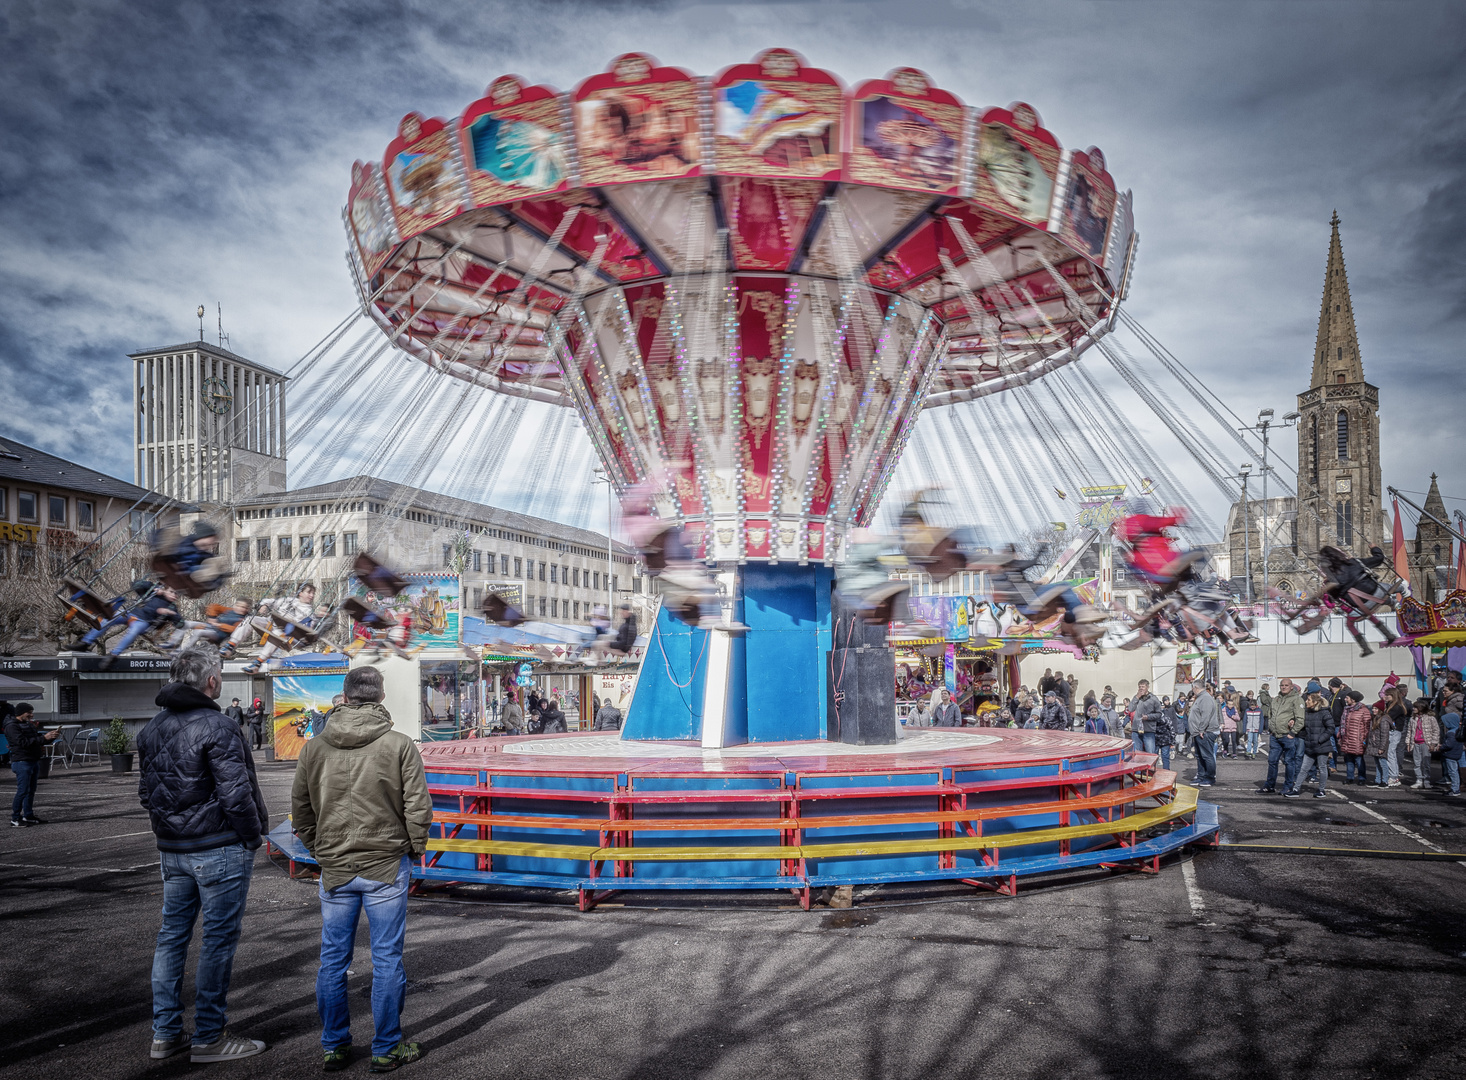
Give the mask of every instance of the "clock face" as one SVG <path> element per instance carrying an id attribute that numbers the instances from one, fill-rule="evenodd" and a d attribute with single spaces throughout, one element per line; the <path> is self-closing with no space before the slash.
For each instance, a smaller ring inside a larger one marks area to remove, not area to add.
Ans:
<path id="1" fill-rule="evenodd" d="M 220 379 L 216 377 L 209 377 L 202 383 L 202 397 L 207 408 L 215 414 L 222 415 L 230 411 L 233 403 L 233 394 L 227 385 Z"/>

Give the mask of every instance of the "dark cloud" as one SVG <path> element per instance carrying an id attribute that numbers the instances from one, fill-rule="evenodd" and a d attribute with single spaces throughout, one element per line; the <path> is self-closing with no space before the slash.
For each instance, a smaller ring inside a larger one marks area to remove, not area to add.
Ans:
<path id="1" fill-rule="evenodd" d="M 0 376 L 8 434 L 130 476 L 129 350 L 192 338 L 194 305 L 221 300 L 234 349 L 284 368 L 351 307 L 339 215 L 352 159 L 380 154 L 404 111 L 452 116 L 504 70 L 566 88 L 631 47 L 706 74 L 773 44 L 790 45 L 851 81 L 913 63 L 974 105 L 1029 100 L 1066 145 L 1102 145 L 1121 184 L 1134 188 L 1143 245 L 1130 309 L 1246 416 L 1265 405 L 1284 411 L 1307 379 L 1331 211 L 1340 211 L 1367 374 L 1382 390 L 1387 480 L 1412 489 L 1435 467 L 1449 489 L 1466 492 L 1455 431 L 1466 397 L 1457 369 L 1466 280 L 1466 62 L 1466 8 L 1457 3 L 1216 3 L 1042 2 L 644 4 L 343 2 L 216 4 L 10 0 L 0 17 Z"/>

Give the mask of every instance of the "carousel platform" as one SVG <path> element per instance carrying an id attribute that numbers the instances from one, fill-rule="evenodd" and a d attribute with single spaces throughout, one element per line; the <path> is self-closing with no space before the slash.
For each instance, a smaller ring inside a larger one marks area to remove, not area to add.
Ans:
<path id="1" fill-rule="evenodd" d="M 649 890 L 791 890 L 808 909 L 812 889 L 827 886 L 949 880 L 1014 896 L 1020 877 L 1099 867 L 1126 867 L 1157 873 L 1161 856 L 1192 844 L 1216 842 L 1217 808 L 1123 740 L 1079 733 L 1000 729 L 922 729 L 894 744 L 866 746 L 824 742 L 761 743 L 710 751 L 693 742 L 637 742 L 609 733 L 501 738 L 427 744 L 421 747 L 436 811 L 428 851 L 412 875 L 424 881 L 574 890 L 583 911 L 617 892 Z M 286 822 L 269 835 L 270 846 L 295 865 L 311 861 Z"/>

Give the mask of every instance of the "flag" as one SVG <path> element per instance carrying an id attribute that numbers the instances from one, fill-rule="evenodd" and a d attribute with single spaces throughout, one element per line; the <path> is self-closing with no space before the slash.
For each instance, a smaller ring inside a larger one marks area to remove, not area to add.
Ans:
<path id="1" fill-rule="evenodd" d="M 1462 539 L 1459 545 L 1456 567 L 1455 589 L 1466 591 L 1466 539 Z"/>
<path id="2" fill-rule="evenodd" d="M 1410 579 L 1409 572 L 1408 557 L 1405 545 L 1404 530 L 1398 498 L 1393 499 L 1394 517 L 1392 544 L 1392 563 L 1395 571 L 1402 581 L 1408 583 Z"/>

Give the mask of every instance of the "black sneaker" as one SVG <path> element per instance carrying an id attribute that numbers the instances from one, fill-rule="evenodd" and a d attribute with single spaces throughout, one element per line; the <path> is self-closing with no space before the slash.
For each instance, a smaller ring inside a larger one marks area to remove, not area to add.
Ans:
<path id="1" fill-rule="evenodd" d="M 1320 790 L 1315 793 L 1314 798 L 1327 798 L 1326 791 Z"/>
<path id="2" fill-rule="evenodd" d="M 12 818 L 10 822 L 12 828 L 28 827 L 29 823 L 21 819 L 16 819 Z"/>
<path id="3" fill-rule="evenodd" d="M 45 824 L 44 820 L 34 816 L 30 816 L 21 818 L 22 825 L 33 826 Z"/>
<path id="4" fill-rule="evenodd" d="M 1273 786 L 1265 786 L 1258 788 L 1256 793 L 1261 794 L 1275 794 L 1277 789 Z"/>
<path id="5" fill-rule="evenodd" d="M 323 1071 L 330 1072 L 341 1071 L 347 1068 L 350 1062 L 351 1043 L 350 1043 L 324 1051 Z"/>
<path id="6" fill-rule="evenodd" d="M 1288 798 L 1295 799 L 1300 797 L 1300 793 L 1297 791 L 1289 790 L 1282 793 L 1284 798 Z"/>

